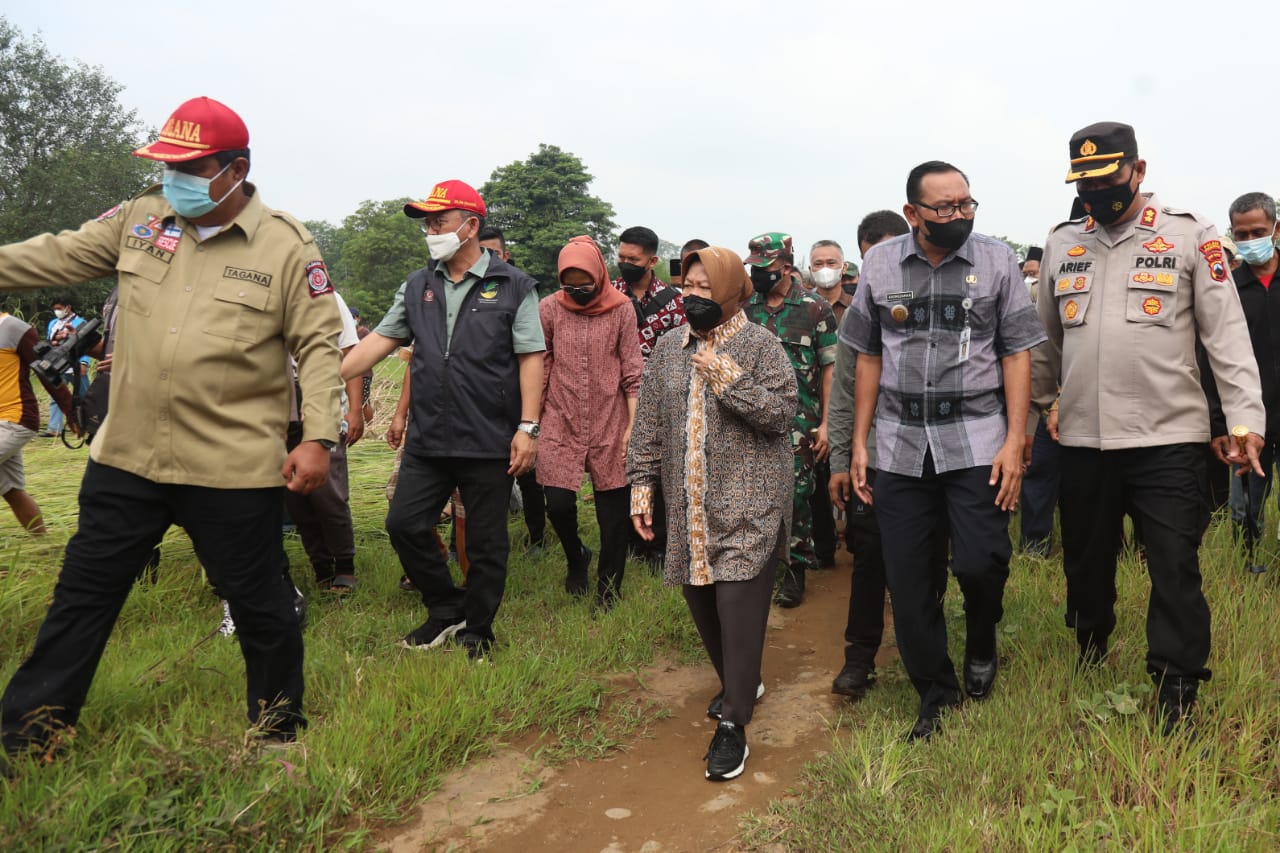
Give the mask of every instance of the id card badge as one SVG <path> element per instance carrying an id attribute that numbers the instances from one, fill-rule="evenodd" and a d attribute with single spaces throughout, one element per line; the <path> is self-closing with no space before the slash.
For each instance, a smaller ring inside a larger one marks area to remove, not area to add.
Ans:
<path id="1" fill-rule="evenodd" d="M 964 363 L 968 361 L 970 353 L 971 327 L 965 325 L 960 334 L 958 363 Z"/>

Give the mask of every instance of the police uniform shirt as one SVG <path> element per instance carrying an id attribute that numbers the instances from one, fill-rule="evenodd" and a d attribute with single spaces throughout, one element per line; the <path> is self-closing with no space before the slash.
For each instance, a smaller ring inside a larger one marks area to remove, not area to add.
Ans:
<path id="1" fill-rule="evenodd" d="M 93 460 L 157 482 L 220 488 L 280 487 L 290 401 L 287 354 L 296 356 L 303 397 L 303 440 L 338 439 L 340 354 L 335 343 L 340 324 L 331 286 L 318 249 L 307 230 L 288 215 L 266 208 L 252 185 L 246 184 L 249 201 L 236 218 L 207 239 L 200 239 L 194 226 L 174 212 L 156 186 L 74 231 L 42 235 L 0 249 L 0 288 L 48 286 L 118 275 L 119 295 L 110 412 L 90 449 Z"/>
<path id="2" fill-rule="evenodd" d="M 1033 400 L 1042 409 L 1053 403 L 1061 376 L 1059 427 L 1062 445 L 1109 450 L 1209 440 L 1209 417 L 1196 363 L 1195 343 L 1197 332 L 1208 354 L 1230 425 L 1245 425 L 1253 432 L 1263 435 L 1265 424 L 1258 374 L 1245 321 L 1220 240 L 1212 223 L 1190 212 L 1163 206 L 1152 194 L 1138 217 L 1114 235 L 1089 218 L 1063 223 L 1051 232 L 1045 245 L 1037 307 L 1049 340 L 1033 352 Z"/>

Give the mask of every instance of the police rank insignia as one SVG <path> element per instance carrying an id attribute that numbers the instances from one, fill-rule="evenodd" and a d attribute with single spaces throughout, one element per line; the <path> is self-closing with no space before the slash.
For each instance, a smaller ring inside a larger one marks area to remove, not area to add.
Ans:
<path id="1" fill-rule="evenodd" d="M 1146 207 L 1142 212 L 1140 221 L 1143 226 L 1150 227 L 1154 226 L 1156 219 L 1156 210 L 1152 207 Z"/>

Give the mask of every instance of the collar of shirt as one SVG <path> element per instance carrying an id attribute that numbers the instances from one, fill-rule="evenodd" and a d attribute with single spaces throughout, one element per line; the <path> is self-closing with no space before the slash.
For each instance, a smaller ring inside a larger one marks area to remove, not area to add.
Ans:
<path id="1" fill-rule="evenodd" d="M 245 235 L 247 242 L 252 242 L 261 223 L 266 211 L 254 184 L 247 182 L 244 185 L 248 200 L 244 208 L 229 222 L 219 228 L 219 234 L 233 227 L 237 228 Z M 162 218 L 162 223 L 166 225 L 172 224 L 179 217 L 171 208 L 170 213 Z M 189 220 L 184 220 L 194 233 L 197 226 Z M 218 235 L 214 234 L 209 237 Z"/>
<path id="2" fill-rule="evenodd" d="M 766 300 L 768 296 L 757 293 L 753 294 L 748 304 L 758 305 L 762 305 L 769 311 L 774 312 L 781 310 L 782 306 L 789 305 L 802 305 L 804 302 L 804 290 L 793 282 L 788 292 L 783 298 L 781 305 L 776 308 L 769 306 Z M 815 299 L 820 297 L 814 296 Z"/>
<path id="3" fill-rule="evenodd" d="M 732 318 L 704 334 L 699 334 L 686 324 L 683 328 L 685 336 L 683 346 L 687 347 L 691 341 L 702 340 L 712 347 L 716 347 L 733 337 L 749 324 L 745 312 L 740 310 Z"/>
<path id="4" fill-rule="evenodd" d="M 900 263 L 904 263 L 911 256 L 917 257 L 932 266 L 932 262 L 927 257 L 916 238 L 917 230 L 913 229 L 910 235 L 910 239 L 904 242 Z M 960 259 L 973 266 L 974 258 L 972 246 L 972 239 L 968 239 L 957 249 L 950 253 L 938 264 L 938 269 L 955 259 Z"/>
<path id="5" fill-rule="evenodd" d="M 447 264 L 433 261 L 434 271 L 438 276 L 442 277 L 447 284 L 457 287 L 467 283 L 474 279 L 482 279 L 488 270 L 490 254 L 488 251 L 482 251 L 480 258 L 465 272 L 459 281 L 455 282 L 450 277 Z"/>
<path id="6" fill-rule="evenodd" d="M 653 273 L 651 281 L 642 298 L 639 300 L 642 304 L 646 303 L 658 293 L 669 287 Z M 630 286 L 621 277 L 612 281 L 615 288 L 622 292 L 630 298 L 634 298 L 631 292 Z"/>

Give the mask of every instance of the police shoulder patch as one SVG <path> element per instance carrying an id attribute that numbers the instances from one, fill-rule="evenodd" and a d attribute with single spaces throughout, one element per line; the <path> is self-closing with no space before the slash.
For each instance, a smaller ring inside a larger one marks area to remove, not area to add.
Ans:
<path id="1" fill-rule="evenodd" d="M 305 275 L 309 293 L 312 298 L 325 294 L 333 293 L 334 289 L 324 264 L 320 259 L 307 264 L 305 268 Z"/>
<path id="2" fill-rule="evenodd" d="M 122 208 L 122 204 L 116 204 L 116 205 L 103 212 L 96 217 L 94 221 L 100 222 L 114 218 L 119 213 Z"/>

